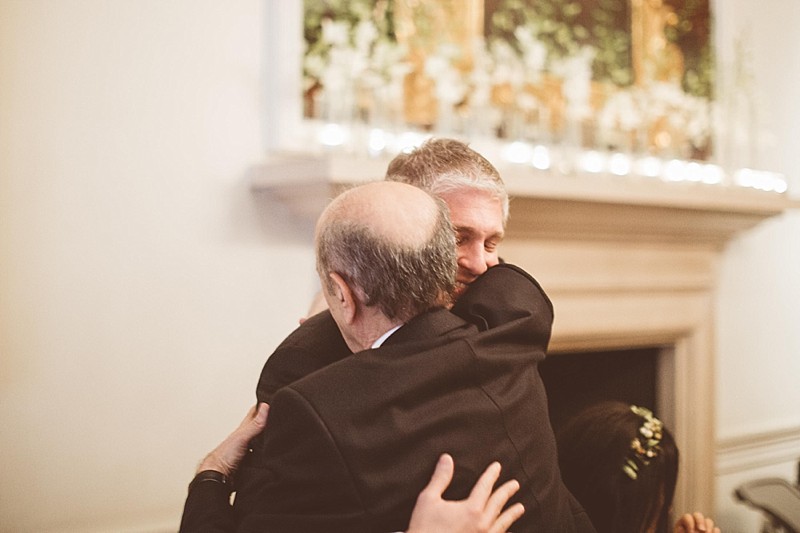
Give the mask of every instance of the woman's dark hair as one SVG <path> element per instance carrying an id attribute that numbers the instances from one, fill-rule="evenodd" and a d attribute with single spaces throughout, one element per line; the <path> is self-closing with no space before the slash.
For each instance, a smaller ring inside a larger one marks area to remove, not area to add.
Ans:
<path id="1" fill-rule="evenodd" d="M 586 510 L 598 533 L 642 533 L 655 524 L 657 533 L 669 531 L 669 514 L 676 485 L 678 469 L 678 451 L 671 433 L 648 411 L 615 401 L 605 401 L 590 406 L 568 420 L 556 433 L 560 468 L 564 483 Z M 644 425 L 651 427 L 655 423 L 660 429 L 660 439 L 648 439 L 640 432 Z M 633 440 L 638 438 L 646 450 L 652 450 L 650 458 L 632 447 Z"/>

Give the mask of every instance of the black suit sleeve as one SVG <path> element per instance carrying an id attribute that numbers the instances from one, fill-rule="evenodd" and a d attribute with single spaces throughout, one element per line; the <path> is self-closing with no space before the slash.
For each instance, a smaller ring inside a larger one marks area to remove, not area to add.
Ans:
<path id="1" fill-rule="evenodd" d="M 230 497 L 230 491 L 229 486 L 214 482 L 205 482 L 197 484 L 192 484 L 185 504 L 180 526 L 180 533 L 226 533 L 235 531 L 234 519 L 232 509 L 229 503 Z"/>
<path id="2" fill-rule="evenodd" d="M 492 267 L 472 283 L 451 309 L 454 314 L 475 325 L 482 331 L 496 328 L 522 318 L 534 317 L 531 325 L 539 335 L 544 335 L 549 339 L 554 316 L 552 303 L 538 282 L 524 270 L 514 265 L 504 263 Z"/>
<path id="3" fill-rule="evenodd" d="M 272 397 L 277 390 L 351 354 L 330 312 L 326 310 L 309 318 L 289 335 L 275 350 L 267 360 L 262 370 L 257 387 L 257 401 L 271 403 Z"/>
<path id="4" fill-rule="evenodd" d="M 260 375 L 256 391 L 257 401 L 272 404 L 273 398 L 277 391 L 312 373 L 346 357 L 351 354 L 330 312 L 326 310 L 311 317 L 292 332 L 276 349 L 266 362 Z M 239 466 L 237 478 L 251 479 L 257 472 L 253 470 L 254 453 L 248 453 Z M 268 430 L 251 440 L 251 450 L 263 449 Z M 276 427 L 274 410 L 271 410 L 269 427 Z"/>

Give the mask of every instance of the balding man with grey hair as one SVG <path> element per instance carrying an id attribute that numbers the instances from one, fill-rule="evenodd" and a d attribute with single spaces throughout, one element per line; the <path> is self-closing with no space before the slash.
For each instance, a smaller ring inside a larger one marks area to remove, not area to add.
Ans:
<path id="1" fill-rule="evenodd" d="M 317 267 L 327 304 L 349 348 L 354 352 L 370 348 L 379 335 L 434 307 L 448 305 L 454 288 L 456 267 L 455 240 L 445 204 L 418 188 L 391 182 L 378 182 L 346 191 L 334 200 L 318 220 L 315 238 Z"/>

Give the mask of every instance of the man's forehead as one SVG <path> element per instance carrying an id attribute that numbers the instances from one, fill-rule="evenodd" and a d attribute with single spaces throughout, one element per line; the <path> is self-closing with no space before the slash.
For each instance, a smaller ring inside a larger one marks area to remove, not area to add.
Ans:
<path id="1" fill-rule="evenodd" d="M 475 188 L 462 188 L 445 192 L 438 195 L 449 205 L 453 204 L 466 207 L 477 206 L 475 207 L 490 205 L 502 206 L 502 202 L 496 195 L 489 191 Z"/>
<path id="2" fill-rule="evenodd" d="M 504 238 L 504 231 L 500 225 L 488 225 L 480 226 L 468 223 L 466 224 L 454 224 L 454 229 L 458 235 L 464 238 L 500 239 Z"/>
<path id="3" fill-rule="evenodd" d="M 455 191 L 442 195 L 443 200 L 447 203 L 454 226 L 458 228 L 494 228 L 494 230 L 502 232 L 503 220 L 502 201 L 486 191 L 472 190 L 470 191 Z"/>

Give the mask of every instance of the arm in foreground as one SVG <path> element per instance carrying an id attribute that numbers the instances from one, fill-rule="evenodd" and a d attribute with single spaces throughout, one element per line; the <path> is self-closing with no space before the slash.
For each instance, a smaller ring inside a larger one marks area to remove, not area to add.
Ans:
<path id="1" fill-rule="evenodd" d="M 499 463 L 492 463 L 480 477 L 467 499 L 458 501 L 447 501 L 442 499 L 442 495 L 452 480 L 454 465 L 452 457 L 444 453 L 438 461 L 430 482 L 419 495 L 411 517 L 408 533 L 504 533 L 525 512 L 522 503 L 517 503 L 503 511 L 503 507 L 519 488 L 517 480 L 508 481 L 492 492 L 493 487 L 499 476 L 501 467 Z"/>
<path id="2" fill-rule="evenodd" d="M 419 495 L 411 517 L 408 533 L 504 533 L 524 512 L 523 504 L 517 503 L 504 510 L 504 506 L 520 487 L 517 481 L 511 480 L 492 491 L 500 473 L 500 463 L 492 463 L 480 477 L 467 499 L 458 501 L 446 501 L 441 498 L 452 479 L 454 467 L 452 456 L 445 454 L 440 457 L 430 482 Z M 214 533 L 232 532 L 236 529 L 230 504 L 231 484 L 222 482 L 218 477 L 202 478 L 208 472 L 218 472 L 228 479 L 233 475 L 247 451 L 249 442 L 266 428 L 269 405 L 262 403 L 251 408 L 238 427 L 200 462 L 196 476 L 191 484 L 180 526 L 181 533 L 199 532 Z"/>
<path id="3" fill-rule="evenodd" d="M 203 459 L 198 468 L 198 473 L 208 470 L 215 470 L 230 478 L 235 472 L 247 451 L 250 440 L 262 432 L 266 426 L 269 407 L 267 403 L 261 403 L 250 409 L 245 417 L 237 428 L 211 452 Z"/>
<path id="4" fill-rule="evenodd" d="M 232 488 L 230 480 L 246 453 L 250 440 L 263 431 L 266 426 L 269 407 L 265 402 L 251 408 L 238 427 L 211 452 L 200 463 L 195 477 L 189 487 L 189 492 L 184 508 L 180 529 L 182 533 L 197 532 L 219 533 L 234 531 L 235 527 L 230 500 Z"/>

